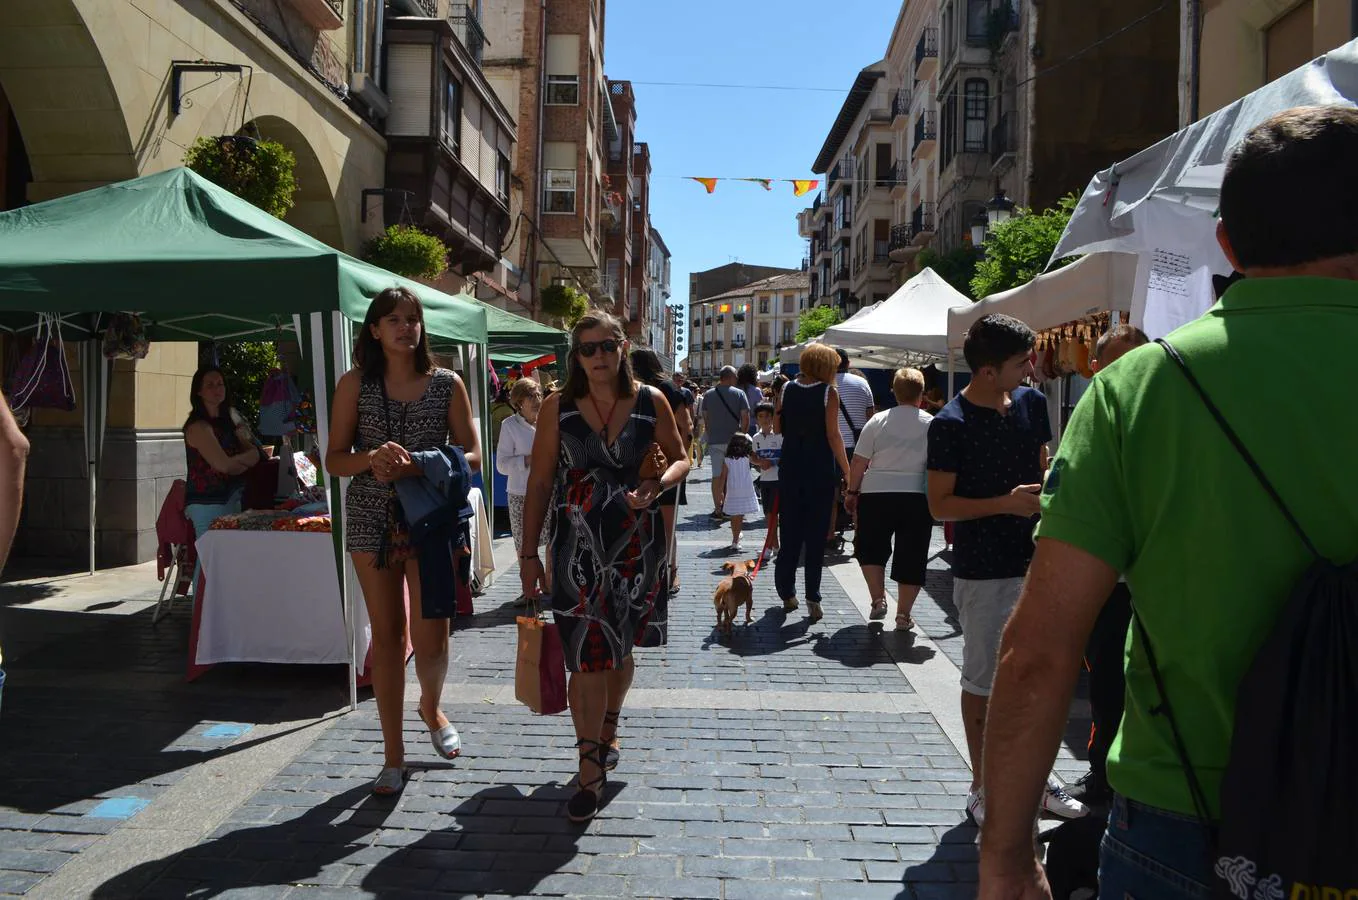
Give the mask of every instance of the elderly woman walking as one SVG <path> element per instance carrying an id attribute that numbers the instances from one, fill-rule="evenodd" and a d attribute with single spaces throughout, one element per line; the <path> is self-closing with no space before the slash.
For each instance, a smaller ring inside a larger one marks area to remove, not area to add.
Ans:
<path id="1" fill-rule="evenodd" d="M 840 407 L 834 382 L 840 357 L 825 344 L 812 344 L 801 353 L 799 376 L 784 387 L 776 409 L 775 430 L 783 436 L 780 469 L 779 553 L 775 568 L 776 589 L 786 611 L 797 610 L 795 583 L 799 556 L 804 555 L 806 597 L 811 624 L 822 618 L 820 589 L 825 548 L 835 494 L 849 467 L 838 424 Z"/>
<path id="2" fill-rule="evenodd" d="M 520 556 L 521 588 L 530 596 L 545 585 L 543 567 L 536 548 L 551 497 L 555 497 L 556 517 L 551 543 L 553 565 L 552 604 L 570 674 L 568 697 L 579 753 L 579 789 L 567 804 L 567 815 L 574 823 L 590 820 L 599 810 L 608 771 L 618 765 L 617 728 L 634 669 L 633 646 L 660 646 L 666 642 L 669 586 L 669 540 L 656 498 L 681 483 L 690 468 L 673 412 L 661 391 L 634 381 L 623 327 L 617 318 L 597 310 L 582 317 L 573 329 L 565 389 L 543 402 L 533 447 Z M 642 477 L 645 464 L 653 460 L 656 444 L 669 462 L 657 476 Z"/>
<path id="3" fill-rule="evenodd" d="M 914 627 L 911 611 L 924 582 L 933 523 L 925 490 L 928 427 L 933 417 L 920 408 L 925 376 L 917 369 L 901 368 L 893 376 L 892 390 L 899 406 L 874 415 L 862 429 L 851 465 L 845 505 L 856 517 L 856 555 L 872 595 L 871 619 L 883 619 L 887 613 L 885 580 L 887 559 L 892 561 L 891 578 L 897 584 L 896 628 L 903 631 Z"/>

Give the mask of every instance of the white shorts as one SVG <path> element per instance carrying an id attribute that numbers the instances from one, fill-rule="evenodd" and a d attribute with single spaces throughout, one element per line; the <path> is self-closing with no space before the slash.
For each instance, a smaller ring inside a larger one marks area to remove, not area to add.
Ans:
<path id="1" fill-rule="evenodd" d="M 1022 577 L 980 580 L 953 579 L 953 602 L 957 609 L 963 640 L 963 662 L 961 672 L 961 687 L 967 693 L 986 697 L 990 695 L 997 664 L 999 646 L 1003 630 L 1018 600 L 1023 582 Z"/>

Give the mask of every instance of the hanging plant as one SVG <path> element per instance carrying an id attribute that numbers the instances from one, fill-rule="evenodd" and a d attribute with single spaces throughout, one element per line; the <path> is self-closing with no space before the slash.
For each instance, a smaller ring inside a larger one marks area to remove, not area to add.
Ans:
<path id="1" fill-rule="evenodd" d="M 185 153 L 185 165 L 202 176 L 273 215 L 282 219 L 293 205 L 297 186 L 295 178 L 296 157 L 283 144 L 274 141 L 260 140 L 245 136 L 200 137 Z"/>
<path id="2" fill-rule="evenodd" d="M 572 327 L 589 309 L 588 297 L 572 286 L 559 284 L 553 284 L 543 288 L 540 293 L 540 304 L 544 313 L 561 318 L 568 327 Z"/>
<path id="3" fill-rule="evenodd" d="M 448 268 L 448 248 L 439 238 L 412 226 L 394 225 L 387 228 L 384 233 L 368 241 L 363 247 L 363 259 L 401 276 L 433 280 L 439 278 Z"/>

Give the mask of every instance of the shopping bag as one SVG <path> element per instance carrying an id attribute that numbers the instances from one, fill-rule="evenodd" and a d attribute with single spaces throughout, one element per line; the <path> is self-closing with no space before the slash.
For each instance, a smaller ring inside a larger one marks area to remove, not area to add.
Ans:
<path id="1" fill-rule="evenodd" d="M 147 358 L 150 343 L 140 316 L 134 313 L 113 313 L 102 338 L 102 352 L 106 360 L 138 360 Z"/>
<path id="2" fill-rule="evenodd" d="M 567 708 L 566 680 L 563 649 L 557 626 L 536 615 L 517 617 L 518 647 L 516 660 L 515 697 L 535 713 L 546 715 L 560 713 Z"/>

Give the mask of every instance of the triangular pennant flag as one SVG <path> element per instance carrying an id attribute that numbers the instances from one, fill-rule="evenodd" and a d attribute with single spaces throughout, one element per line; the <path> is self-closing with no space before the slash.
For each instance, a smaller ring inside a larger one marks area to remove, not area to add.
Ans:
<path id="1" fill-rule="evenodd" d="M 794 187 L 794 196 L 800 197 L 817 188 L 819 184 L 819 180 L 792 180 Z"/>
<path id="2" fill-rule="evenodd" d="M 765 190 L 772 190 L 772 179 L 756 178 L 742 178 L 737 180 L 756 183 L 762 185 Z"/>
<path id="3" fill-rule="evenodd" d="M 713 178 L 691 177 L 691 179 L 701 184 L 705 187 L 707 193 L 710 194 L 714 193 L 716 185 L 719 179 Z"/>

